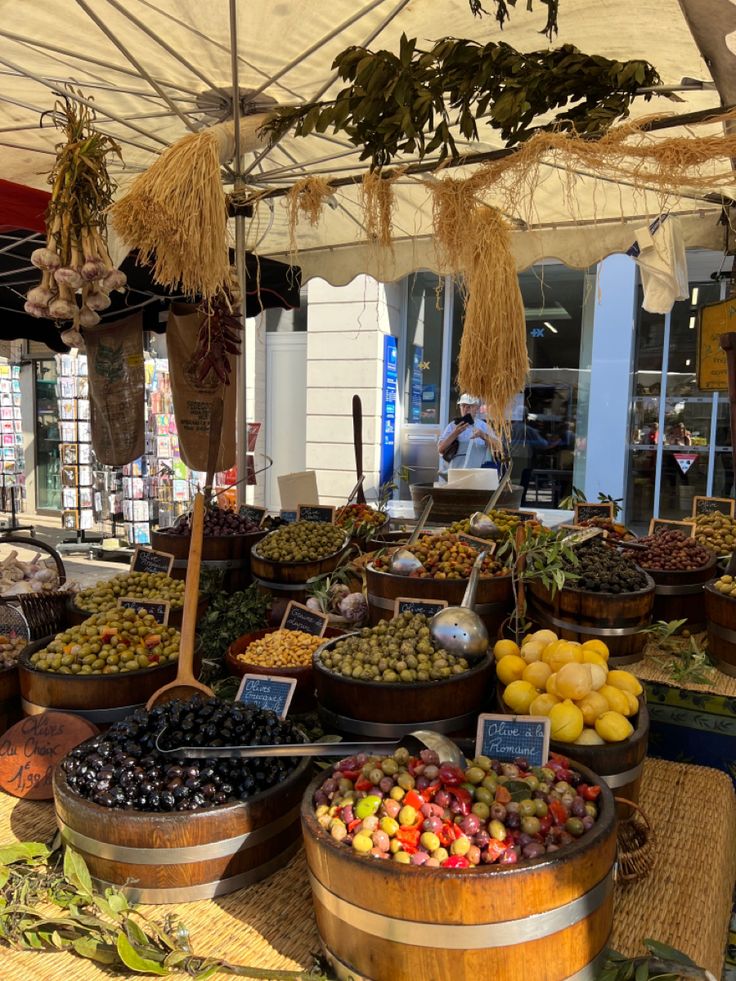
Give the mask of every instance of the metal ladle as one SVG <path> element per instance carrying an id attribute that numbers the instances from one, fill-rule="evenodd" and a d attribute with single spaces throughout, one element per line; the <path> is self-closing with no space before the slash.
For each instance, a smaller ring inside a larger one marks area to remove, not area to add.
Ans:
<path id="1" fill-rule="evenodd" d="M 469 519 L 470 532 L 477 537 L 492 540 L 497 540 L 503 537 L 503 532 L 493 520 L 488 516 L 488 512 L 492 511 L 506 486 L 510 482 L 513 462 L 510 461 L 506 472 L 482 512 L 474 512 Z"/>
<path id="2" fill-rule="evenodd" d="M 438 646 L 452 654 L 462 657 L 479 657 L 485 654 L 489 645 L 489 638 L 486 626 L 473 608 L 482 565 L 487 553 L 482 551 L 475 560 L 461 606 L 449 606 L 441 610 L 433 616 L 429 624 L 431 637 Z"/>
<path id="3" fill-rule="evenodd" d="M 401 746 L 416 754 L 423 748 L 434 750 L 438 755 L 441 762 L 448 762 L 461 767 L 465 766 L 465 756 L 456 744 L 446 736 L 430 730 L 417 730 L 405 736 L 398 742 L 391 741 L 371 742 L 326 742 L 233 746 L 181 746 L 168 749 L 161 748 L 160 741 L 165 732 L 166 727 L 159 732 L 154 748 L 161 754 L 190 759 L 282 757 L 324 756 L 341 758 L 360 753 L 372 755 L 390 755 Z"/>
<path id="4" fill-rule="evenodd" d="M 421 561 L 411 552 L 411 546 L 415 544 L 423 529 L 433 505 L 433 499 L 430 494 L 425 501 L 424 507 L 418 520 L 406 544 L 395 551 L 391 557 L 389 564 L 389 572 L 395 575 L 406 576 L 423 568 Z"/>

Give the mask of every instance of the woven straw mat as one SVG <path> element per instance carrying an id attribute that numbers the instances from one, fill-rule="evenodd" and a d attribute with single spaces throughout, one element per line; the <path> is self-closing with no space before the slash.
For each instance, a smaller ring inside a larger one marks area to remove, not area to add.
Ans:
<path id="1" fill-rule="evenodd" d="M 673 655 L 662 651 L 655 641 L 649 641 L 644 651 L 644 659 L 624 667 L 643 680 L 692 691 L 702 692 L 736 698 L 736 678 L 725 674 L 714 667 L 709 670 L 710 680 L 704 684 L 686 680 L 682 682 L 674 680 L 664 666 Z M 676 638 L 676 645 L 684 648 L 690 642 L 685 639 Z M 697 635 L 701 648 L 705 635 Z"/>
<path id="2" fill-rule="evenodd" d="M 647 936 L 678 947 L 720 978 L 736 867 L 736 801 L 729 777 L 719 771 L 658 760 L 646 760 L 641 803 L 652 821 L 656 836 L 657 855 L 653 872 L 644 881 L 617 887 L 615 915 L 611 947 L 629 956 L 644 953 L 641 942 Z M 258 885 L 215 900 L 168 907 L 145 907 L 146 914 L 160 920 L 170 908 L 177 912 L 190 931 L 192 947 L 196 953 L 221 956 L 236 964 L 275 969 L 309 969 L 319 945 L 302 851 L 285 869 Z M 65 952 L 44 954 L 3 950 L 0 954 L 0 980 L 7 981 L 109 981 L 114 974 Z M 0 793 L 0 844 L 18 840 L 48 840 L 56 829 L 50 803 L 19 801 Z M 144 981 L 143 975 L 124 975 L 132 981 Z"/>

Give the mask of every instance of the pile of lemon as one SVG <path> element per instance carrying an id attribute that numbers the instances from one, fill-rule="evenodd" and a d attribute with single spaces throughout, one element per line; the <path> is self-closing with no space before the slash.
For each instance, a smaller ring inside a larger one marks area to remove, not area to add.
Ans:
<path id="1" fill-rule="evenodd" d="M 504 686 L 503 702 L 518 715 L 548 716 L 551 724 L 551 739 L 564 742 L 586 745 L 620 742 L 630 737 L 634 730 L 629 719 L 637 713 L 643 686 L 631 672 L 608 669 L 609 650 L 600 640 L 589 640 L 582 644 L 561 639 L 551 630 L 540 630 L 525 637 L 520 647 L 512 640 L 499 640 L 494 647 L 497 677 Z"/>

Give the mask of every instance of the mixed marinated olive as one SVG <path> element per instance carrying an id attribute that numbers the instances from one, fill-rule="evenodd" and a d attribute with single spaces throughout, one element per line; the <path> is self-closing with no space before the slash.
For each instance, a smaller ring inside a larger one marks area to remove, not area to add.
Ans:
<path id="1" fill-rule="evenodd" d="M 183 607 L 185 580 L 175 580 L 161 572 L 150 573 L 146 572 L 131 572 L 116 576 L 81 591 L 77 595 L 75 603 L 79 609 L 92 613 L 104 612 L 117 606 L 119 597 L 130 597 L 170 602 L 172 608 Z"/>
<path id="2" fill-rule="evenodd" d="M 290 562 L 315 561 L 338 552 L 347 543 L 345 530 L 333 524 L 322 522 L 299 521 L 281 527 L 269 534 L 256 545 L 253 550 L 257 556 L 276 562 Z"/>
<path id="3" fill-rule="evenodd" d="M 636 562 L 644 569 L 682 571 L 698 569 L 708 564 L 714 554 L 710 549 L 693 538 L 687 537 L 679 530 L 665 530 L 657 534 L 640 539 L 640 543 L 647 547 L 647 552 L 636 552 Z"/>
<path id="4" fill-rule="evenodd" d="M 478 555 L 478 551 L 473 545 L 463 542 L 455 533 L 444 532 L 437 534 L 422 534 L 410 550 L 422 564 L 422 568 L 410 575 L 414 578 L 455 579 L 465 579 L 469 577 L 474 563 Z M 490 576 L 508 574 L 509 570 L 503 567 L 501 563 L 491 555 L 487 555 L 482 565 L 481 576 Z M 373 562 L 373 567 L 379 571 L 390 571 L 391 551 L 376 557 Z"/>

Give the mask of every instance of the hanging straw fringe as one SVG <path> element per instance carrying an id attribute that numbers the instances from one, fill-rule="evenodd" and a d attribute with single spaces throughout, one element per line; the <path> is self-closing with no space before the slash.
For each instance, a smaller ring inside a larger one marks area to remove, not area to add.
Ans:
<path id="1" fill-rule="evenodd" d="M 306 217 L 313 228 L 319 223 L 325 202 L 334 193 L 328 180 L 317 177 L 306 177 L 296 182 L 290 189 L 286 197 L 288 212 L 290 244 L 290 253 L 295 258 L 298 253 L 298 247 L 296 239 L 296 228 L 300 217 Z"/>

